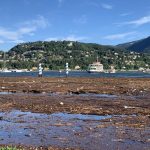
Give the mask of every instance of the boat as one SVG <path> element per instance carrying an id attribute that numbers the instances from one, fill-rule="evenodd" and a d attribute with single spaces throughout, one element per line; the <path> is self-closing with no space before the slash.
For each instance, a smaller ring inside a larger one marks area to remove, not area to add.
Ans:
<path id="1" fill-rule="evenodd" d="M 87 71 L 90 73 L 103 72 L 104 72 L 103 65 L 104 64 L 100 64 L 102 63 L 98 61 L 98 57 L 97 56 L 97 61 L 92 63 L 93 64 L 89 64 Z"/>

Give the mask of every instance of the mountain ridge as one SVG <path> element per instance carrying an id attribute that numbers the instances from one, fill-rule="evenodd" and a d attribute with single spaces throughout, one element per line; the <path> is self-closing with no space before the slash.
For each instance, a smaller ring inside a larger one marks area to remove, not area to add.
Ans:
<path id="1" fill-rule="evenodd" d="M 130 51 L 133 51 L 141 53 L 150 53 L 150 36 L 149 36 L 146 38 L 135 41 L 125 43 L 116 45 L 116 47 L 124 48 Z"/>

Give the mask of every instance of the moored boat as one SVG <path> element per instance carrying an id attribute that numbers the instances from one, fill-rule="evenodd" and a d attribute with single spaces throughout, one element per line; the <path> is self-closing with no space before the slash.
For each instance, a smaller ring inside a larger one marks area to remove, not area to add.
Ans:
<path id="1" fill-rule="evenodd" d="M 94 73 L 99 72 L 104 72 L 103 65 L 104 64 L 100 64 L 102 63 L 98 61 L 98 59 L 97 57 L 97 61 L 92 63 L 93 64 L 89 64 L 87 71 L 90 73 L 93 73 L 96 72 Z"/>

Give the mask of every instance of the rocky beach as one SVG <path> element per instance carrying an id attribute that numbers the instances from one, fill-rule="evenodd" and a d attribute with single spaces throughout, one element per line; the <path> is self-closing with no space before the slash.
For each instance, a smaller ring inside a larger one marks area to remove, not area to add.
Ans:
<path id="1" fill-rule="evenodd" d="M 20 77 L 0 77 L 0 84 L 0 146 L 15 146 L 22 149 L 42 149 L 46 150 L 55 149 L 84 149 L 88 150 L 97 149 L 142 149 L 148 150 L 150 143 L 150 98 L 150 78 L 72 78 L 52 78 Z"/>

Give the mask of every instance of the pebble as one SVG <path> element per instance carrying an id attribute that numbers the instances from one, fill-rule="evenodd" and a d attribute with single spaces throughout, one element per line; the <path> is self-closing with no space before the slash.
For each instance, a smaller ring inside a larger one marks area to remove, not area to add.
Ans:
<path id="1" fill-rule="evenodd" d="M 62 102 L 60 102 L 60 105 L 64 105 L 64 103 Z"/>

